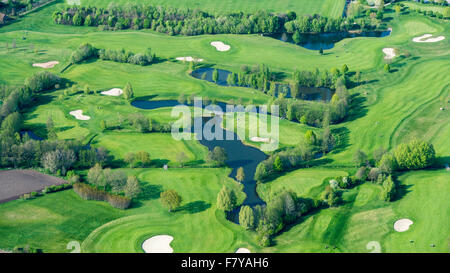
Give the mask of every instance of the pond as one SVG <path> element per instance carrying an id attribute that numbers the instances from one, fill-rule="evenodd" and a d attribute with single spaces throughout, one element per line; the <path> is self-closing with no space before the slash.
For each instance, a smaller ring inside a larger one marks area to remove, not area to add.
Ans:
<path id="1" fill-rule="evenodd" d="M 385 37 L 391 34 L 391 30 L 384 31 L 367 31 L 358 33 L 356 32 L 346 32 L 330 33 L 300 34 L 300 42 L 296 43 L 293 41 L 292 34 L 285 33 L 269 35 L 271 37 L 282 41 L 296 44 L 310 50 L 318 50 L 322 49 L 325 50 L 332 49 L 336 43 L 342 40 L 347 38 L 364 37 Z"/>
<path id="2" fill-rule="evenodd" d="M 330 101 L 332 96 L 334 93 L 331 89 L 323 87 L 311 87 L 301 86 L 299 92 L 299 98 L 305 100 L 316 101 L 320 100 L 325 101 Z M 232 72 L 222 69 L 218 69 L 218 79 L 217 83 L 212 80 L 212 75 L 215 68 L 200 68 L 193 71 L 190 75 L 195 78 L 215 83 L 222 86 L 228 86 L 227 82 L 227 78 Z M 276 85 L 277 87 L 275 96 L 277 97 L 281 94 L 287 98 L 291 98 L 291 90 L 289 85 L 285 84 L 277 83 Z"/>
<path id="3" fill-rule="evenodd" d="M 242 183 L 244 187 L 243 190 L 247 196 L 242 205 L 248 205 L 252 207 L 258 205 L 264 205 L 265 203 L 258 195 L 256 191 L 256 182 L 253 178 L 258 164 L 267 158 L 266 154 L 255 147 L 247 146 L 241 141 L 236 133 L 227 131 L 221 128 L 223 135 L 223 140 L 212 139 L 214 140 L 198 139 L 199 143 L 207 147 L 211 151 L 216 147 L 221 147 L 225 149 L 227 156 L 226 165 L 233 169 L 229 176 L 234 179 L 235 179 L 238 167 L 243 167 L 245 175 L 245 179 Z M 142 109 L 156 109 L 164 107 L 171 107 L 180 104 L 175 100 L 163 100 L 159 101 L 135 101 L 130 104 L 135 107 Z M 231 212 L 227 216 L 229 220 L 239 224 L 239 216 L 240 206 Z M 211 117 L 199 117 L 195 119 L 201 119 L 202 124 L 205 124 Z M 226 134 L 233 134 L 233 140 L 226 140 Z M 225 103 L 216 103 L 224 110 Z M 212 132 L 215 132 L 216 126 L 213 126 Z M 192 127 L 191 131 L 194 131 Z"/>

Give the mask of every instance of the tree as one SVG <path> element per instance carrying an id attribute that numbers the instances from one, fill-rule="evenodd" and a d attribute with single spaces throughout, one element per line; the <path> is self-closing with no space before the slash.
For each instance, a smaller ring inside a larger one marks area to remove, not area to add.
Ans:
<path id="1" fill-rule="evenodd" d="M 135 198 L 140 194 L 141 190 L 138 179 L 134 176 L 129 176 L 128 178 L 125 186 L 124 189 L 125 196 L 132 198 Z"/>
<path id="2" fill-rule="evenodd" d="M 236 178 L 237 181 L 242 183 L 245 179 L 244 167 L 243 169 L 243 167 L 239 167 L 237 171 Z"/>
<path id="3" fill-rule="evenodd" d="M 100 127 L 102 131 L 106 130 L 107 129 L 107 125 L 105 120 L 101 120 L 100 123 Z"/>
<path id="4" fill-rule="evenodd" d="M 300 35 L 299 31 L 295 31 L 295 32 L 292 37 L 292 38 L 294 42 L 294 43 L 299 44 L 301 41 L 301 33 Z"/>
<path id="5" fill-rule="evenodd" d="M 390 73 L 391 69 L 389 64 L 385 64 L 384 69 L 386 72 Z"/>
<path id="6" fill-rule="evenodd" d="M 181 196 L 174 190 L 170 189 L 165 191 L 160 194 L 160 198 L 162 205 L 168 208 L 168 209 L 170 213 L 173 209 L 174 210 L 180 206 L 182 200 Z"/>
<path id="7" fill-rule="evenodd" d="M 123 90 L 124 98 L 127 100 L 131 100 L 134 96 L 134 92 L 132 86 L 130 82 L 127 82 L 127 83 Z"/>
<path id="8" fill-rule="evenodd" d="M 382 185 L 382 191 L 380 192 L 380 196 L 382 200 L 387 201 L 391 201 L 394 199 L 396 192 L 396 185 L 391 176 L 390 176 L 386 179 L 385 179 Z"/>
<path id="9" fill-rule="evenodd" d="M 87 177 L 88 182 L 99 187 L 103 187 L 106 188 L 106 180 L 104 175 L 103 170 L 100 164 L 98 163 L 96 163 L 93 167 L 89 169 Z"/>
<path id="10" fill-rule="evenodd" d="M 178 103 L 183 105 L 184 104 L 186 103 L 186 98 L 184 94 L 183 93 L 179 95 L 178 99 Z"/>
<path id="11" fill-rule="evenodd" d="M 215 161 L 218 166 L 222 166 L 225 165 L 225 161 L 227 160 L 227 155 L 225 149 L 221 147 L 217 146 L 214 149 L 208 153 L 208 160 L 211 161 Z"/>
<path id="12" fill-rule="evenodd" d="M 254 228 L 255 220 L 254 213 L 252 208 L 248 206 L 242 206 L 240 211 L 239 214 L 239 224 L 246 229 L 252 229 Z"/>
<path id="13" fill-rule="evenodd" d="M 135 161 L 140 163 L 142 167 L 144 167 L 148 166 L 151 162 L 150 154 L 148 152 L 144 151 L 140 151 L 136 153 L 134 159 Z"/>
<path id="14" fill-rule="evenodd" d="M 356 167 L 357 167 L 361 166 L 367 162 L 367 155 L 362 151 L 358 149 L 354 154 L 353 157 L 353 162 L 354 162 Z"/>
<path id="15" fill-rule="evenodd" d="M 273 166 L 276 171 L 281 172 L 283 171 L 283 164 L 281 160 L 280 156 L 276 156 L 274 161 Z"/>
<path id="16" fill-rule="evenodd" d="M 311 145 L 315 145 L 317 141 L 317 137 L 313 130 L 308 130 L 305 134 L 305 139 L 307 143 Z"/>
<path id="17" fill-rule="evenodd" d="M 129 152 L 127 153 L 126 153 L 124 157 L 124 161 L 128 164 L 130 168 L 133 168 L 135 163 L 135 159 L 136 157 L 135 153 Z"/>
<path id="18" fill-rule="evenodd" d="M 176 159 L 177 157 L 177 162 L 179 163 L 181 167 L 184 167 L 184 165 L 186 161 L 188 158 L 184 152 L 182 151 L 181 151 L 177 154 Z"/>
<path id="19" fill-rule="evenodd" d="M 322 200 L 328 204 L 331 207 L 337 206 L 341 200 L 340 195 L 338 190 L 333 189 L 329 186 L 326 186 L 326 188 L 324 192 L 322 194 Z"/>
<path id="20" fill-rule="evenodd" d="M 89 95 L 90 93 L 90 89 L 88 85 L 85 85 L 84 89 L 84 93 L 85 95 Z"/>
<path id="21" fill-rule="evenodd" d="M 380 160 L 378 164 L 379 169 L 383 172 L 386 173 L 390 174 L 391 173 L 395 170 L 397 169 L 397 164 L 395 158 L 392 154 L 388 153 L 385 153 Z"/>
<path id="22" fill-rule="evenodd" d="M 435 157 L 435 152 L 434 148 L 432 144 L 425 141 L 414 140 L 407 144 L 403 143 L 397 146 L 394 151 L 395 160 L 400 170 L 409 170 L 422 169 L 430 166 L 434 163 Z"/>
<path id="23" fill-rule="evenodd" d="M 75 154 L 73 150 L 69 149 L 63 150 L 57 149 L 50 152 L 45 153 L 42 159 L 42 163 L 43 167 L 53 173 L 61 172 L 59 173 L 64 176 L 76 160 Z"/>
<path id="24" fill-rule="evenodd" d="M 224 186 L 223 186 L 217 197 L 217 208 L 220 209 L 224 211 L 231 211 L 235 208 L 236 204 L 236 197 L 234 193 L 234 191 L 228 189 Z"/>
<path id="25" fill-rule="evenodd" d="M 51 116 L 49 116 L 46 123 L 47 135 L 48 139 L 56 139 L 57 137 L 55 130 L 54 124 L 53 120 Z"/>
<path id="26" fill-rule="evenodd" d="M 355 175 L 355 178 L 361 181 L 365 181 L 367 177 L 367 168 L 364 166 L 363 166 L 359 168 Z"/>
<path id="27" fill-rule="evenodd" d="M 344 75 L 349 71 L 349 69 L 347 65 L 345 63 L 342 68 L 342 71 Z"/>
<path id="28" fill-rule="evenodd" d="M 323 48 L 320 48 L 319 50 L 319 54 L 322 55 L 323 55 L 324 51 Z"/>
<path id="29" fill-rule="evenodd" d="M 216 69 L 214 69 L 212 73 L 212 80 L 217 83 L 218 79 L 218 70 Z"/>

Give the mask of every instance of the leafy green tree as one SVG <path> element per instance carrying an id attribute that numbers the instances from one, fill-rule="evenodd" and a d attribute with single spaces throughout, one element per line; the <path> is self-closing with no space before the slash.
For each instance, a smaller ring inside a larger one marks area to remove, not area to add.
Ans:
<path id="1" fill-rule="evenodd" d="M 100 164 L 98 163 L 96 163 L 93 167 L 89 169 L 87 177 L 88 182 L 99 187 L 103 187 L 106 188 L 107 182 L 103 172 L 103 170 Z"/>
<path id="2" fill-rule="evenodd" d="M 84 90 L 83 90 L 85 95 L 89 95 L 91 91 L 88 85 L 85 85 Z"/>
<path id="3" fill-rule="evenodd" d="M 252 208 L 248 206 L 242 206 L 240 211 L 239 214 L 239 224 L 246 229 L 253 229 L 255 224 L 255 220 L 254 213 Z"/>
<path id="4" fill-rule="evenodd" d="M 387 201 L 391 201 L 394 199 L 396 192 L 396 186 L 391 176 L 390 176 L 386 179 L 385 179 L 382 185 L 382 191 L 380 192 L 380 196 L 382 200 Z"/>
<path id="5" fill-rule="evenodd" d="M 367 155 L 362 151 L 358 149 L 354 154 L 353 157 L 353 162 L 354 162 L 356 167 L 357 167 L 361 166 L 367 162 Z"/>
<path id="6" fill-rule="evenodd" d="M 242 183 L 245 179 L 244 167 L 243 169 L 243 167 L 239 167 L 237 171 L 236 178 L 236 180 Z"/>
<path id="7" fill-rule="evenodd" d="M 48 139 L 56 139 L 57 137 L 53 120 L 51 116 L 49 116 L 47 120 L 46 125 L 47 135 Z"/>
<path id="8" fill-rule="evenodd" d="M 227 155 L 225 149 L 221 147 L 216 146 L 213 150 L 209 152 L 207 157 L 208 161 L 212 161 L 214 162 L 219 166 L 224 166 L 227 159 Z"/>
<path id="9" fill-rule="evenodd" d="M 218 70 L 216 69 L 214 69 L 212 73 L 212 80 L 215 82 L 219 81 L 218 80 Z"/>
<path id="10" fill-rule="evenodd" d="M 134 176 L 129 176 L 128 178 L 125 186 L 124 189 L 125 196 L 132 198 L 135 198 L 140 194 L 141 190 L 138 179 Z"/>
<path id="11" fill-rule="evenodd" d="M 134 96 L 134 92 L 132 86 L 130 82 L 128 82 L 124 88 L 123 91 L 124 98 L 127 100 L 131 100 Z"/>
<path id="12" fill-rule="evenodd" d="M 168 208 L 168 209 L 170 213 L 173 209 L 174 210 L 180 206 L 182 200 L 181 196 L 174 190 L 170 189 L 161 193 L 160 198 L 162 205 Z"/>
<path id="13" fill-rule="evenodd" d="M 391 72 L 391 68 L 389 64 L 385 64 L 384 69 L 386 72 L 390 73 Z"/>
<path id="14" fill-rule="evenodd" d="M 217 197 L 217 208 L 220 209 L 224 211 L 231 211 L 235 208 L 236 204 L 236 197 L 234 193 L 234 191 L 228 189 L 224 186 L 223 186 Z"/>
<path id="15" fill-rule="evenodd" d="M 344 64 L 342 68 L 342 69 L 343 74 L 346 74 L 349 70 L 348 66 L 345 64 Z"/>
<path id="16" fill-rule="evenodd" d="M 282 172 L 283 170 L 283 164 L 281 160 L 280 156 L 276 156 L 273 164 L 274 170 L 279 171 L 277 172 Z"/>
<path id="17" fill-rule="evenodd" d="M 411 170 L 427 168 L 433 164 L 435 159 L 435 152 L 434 148 L 432 144 L 425 141 L 414 140 L 407 144 L 403 143 L 397 146 L 394 151 L 394 155 L 397 163 L 400 170 Z"/>
<path id="18" fill-rule="evenodd" d="M 294 42 L 294 43 L 298 44 L 302 41 L 300 32 L 299 31 L 295 31 L 292 37 L 292 38 Z"/>
<path id="19" fill-rule="evenodd" d="M 100 123 L 100 128 L 103 132 L 104 131 L 107 129 L 107 125 L 105 120 L 101 120 Z"/>

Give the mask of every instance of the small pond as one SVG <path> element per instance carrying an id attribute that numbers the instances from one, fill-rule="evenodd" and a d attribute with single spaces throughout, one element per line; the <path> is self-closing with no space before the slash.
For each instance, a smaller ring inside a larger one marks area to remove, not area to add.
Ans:
<path id="1" fill-rule="evenodd" d="M 300 96 L 299 97 L 304 100 L 317 100 L 330 101 L 332 96 L 334 92 L 328 88 L 322 87 L 311 87 L 301 86 L 299 92 Z M 217 83 L 212 80 L 212 75 L 215 68 L 200 68 L 194 71 L 190 74 L 195 78 L 215 83 L 222 86 L 227 86 L 227 76 L 232 72 L 222 69 L 218 69 L 218 79 Z M 282 92 L 285 98 L 291 98 L 291 90 L 289 85 L 277 83 L 277 90 L 276 94 L 277 98 Z"/>
<path id="2" fill-rule="evenodd" d="M 282 41 L 296 44 L 310 50 L 321 50 L 319 49 L 327 50 L 333 48 L 336 43 L 342 40 L 347 38 L 364 37 L 385 37 L 391 34 L 390 29 L 385 31 L 369 31 L 358 33 L 351 32 L 328 33 L 306 34 L 300 34 L 300 42 L 296 43 L 293 41 L 292 34 L 285 33 L 269 35 L 271 37 Z"/>

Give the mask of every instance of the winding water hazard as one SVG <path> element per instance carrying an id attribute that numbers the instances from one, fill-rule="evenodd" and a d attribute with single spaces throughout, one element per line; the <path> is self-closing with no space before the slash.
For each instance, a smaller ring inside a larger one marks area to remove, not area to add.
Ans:
<path id="1" fill-rule="evenodd" d="M 273 106 L 269 115 L 265 106 L 249 106 L 245 107 L 241 106 L 227 105 L 220 103 L 217 105 L 204 105 L 200 99 L 195 99 L 192 107 L 185 105 L 179 105 L 177 101 L 172 100 L 160 101 L 135 101 L 131 104 L 137 108 L 150 110 L 167 107 L 172 107 L 172 116 L 180 119 L 173 124 L 172 131 L 172 136 L 178 140 L 197 140 L 211 151 L 216 147 L 222 147 L 226 152 L 227 156 L 226 165 L 233 169 L 229 176 L 234 179 L 238 168 L 243 167 L 245 175 L 245 179 L 241 182 L 244 187 L 243 189 L 246 195 L 243 205 L 247 205 L 253 207 L 257 205 L 265 205 L 265 203 L 258 195 L 256 191 L 256 183 L 254 176 L 257 165 L 268 157 L 262 150 L 271 151 L 278 149 L 279 129 L 278 120 L 278 106 Z M 258 136 L 258 134 L 269 135 L 272 142 L 261 144 L 261 150 L 254 147 L 245 145 L 239 136 L 246 136 L 245 130 L 246 114 L 251 122 L 257 122 L 259 126 L 255 126 L 259 130 L 249 128 L 249 138 Z M 239 222 L 238 218 L 240 207 L 228 214 L 228 219 L 236 223 Z M 244 131 L 236 132 L 234 128 L 239 128 Z M 271 118 L 269 123 L 267 118 Z"/>

